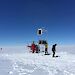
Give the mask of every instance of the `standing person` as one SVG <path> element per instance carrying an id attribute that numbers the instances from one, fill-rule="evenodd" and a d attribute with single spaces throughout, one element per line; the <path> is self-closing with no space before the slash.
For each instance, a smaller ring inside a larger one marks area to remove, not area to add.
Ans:
<path id="1" fill-rule="evenodd" d="M 39 53 L 39 47 L 40 46 L 36 45 L 36 53 Z"/>
<path id="2" fill-rule="evenodd" d="M 34 40 L 31 46 L 32 53 L 34 53 L 36 49 L 36 44 L 35 46 Z"/>
<path id="3" fill-rule="evenodd" d="M 53 57 L 55 57 L 56 48 L 57 44 L 54 44 L 52 47 Z"/>
<path id="4" fill-rule="evenodd" d="M 48 54 L 48 43 L 45 43 L 45 55 Z"/>

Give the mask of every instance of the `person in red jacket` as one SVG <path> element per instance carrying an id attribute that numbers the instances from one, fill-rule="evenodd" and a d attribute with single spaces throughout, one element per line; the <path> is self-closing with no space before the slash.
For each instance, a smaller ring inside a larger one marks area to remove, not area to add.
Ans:
<path id="1" fill-rule="evenodd" d="M 36 45 L 34 44 L 34 40 L 31 46 L 32 53 L 34 53 L 36 49 Z"/>

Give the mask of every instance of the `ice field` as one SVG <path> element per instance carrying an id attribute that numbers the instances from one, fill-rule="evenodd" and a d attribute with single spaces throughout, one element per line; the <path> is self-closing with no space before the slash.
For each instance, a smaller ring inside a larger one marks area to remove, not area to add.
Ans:
<path id="1" fill-rule="evenodd" d="M 29 53 L 29 48 L 23 46 L 21 47 L 12 47 L 14 48 L 10 47 L 6 47 L 1 51 L 0 52 L 0 75 L 75 75 L 75 46 L 65 46 L 57 47 L 57 50 L 56 55 L 61 56 L 56 58 L 53 58 L 52 55 L 51 48 L 50 46 L 49 51 L 50 55 L 44 55 L 43 51 L 42 53 L 37 53 L 39 54 L 35 53 L 34 54 L 30 52 Z"/>

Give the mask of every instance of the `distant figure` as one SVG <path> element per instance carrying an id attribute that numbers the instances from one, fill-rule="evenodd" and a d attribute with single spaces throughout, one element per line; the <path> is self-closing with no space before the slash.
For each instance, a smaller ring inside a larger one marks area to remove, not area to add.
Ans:
<path id="1" fill-rule="evenodd" d="M 1 50 L 2 52 L 2 47 Z"/>
<path id="2" fill-rule="evenodd" d="M 53 57 L 55 57 L 56 48 L 57 44 L 54 44 L 52 47 Z"/>
<path id="3" fill-rule="evenodd" d="M 48 54 L 48 43 L 45 43 L 45 54 Z"/>

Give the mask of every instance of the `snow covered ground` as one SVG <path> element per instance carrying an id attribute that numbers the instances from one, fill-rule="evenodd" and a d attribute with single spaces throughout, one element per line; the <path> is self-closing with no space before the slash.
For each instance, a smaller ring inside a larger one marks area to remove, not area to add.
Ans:
<path id="1" fill-rule="evenodd" d="M 4 48 L 1 52 L 0 50 L 0 75 L 75 75 L 75 55 L 74 51 L 75 47 L 72 46 L 69 48 L 70 47 L 66 47 L 62 48 L 62 47 L 56 49 L 58 50 L 56 54 L 57 55 L 61 56 L 60 57 L 54 58 L 52 58 L 52 54 L 50 51 L 50 55 L 44 55 L 44 53 L 34 54 L 30 53 L 28 48 L 21 46 L 23 47 L 15 47 L 11 48 L 13 47 L 9 48 L 8 47 Z M 51 48 L 48 49 L 51 50 Z M 73 51 L 70 51 L 71 50 Z"/>

